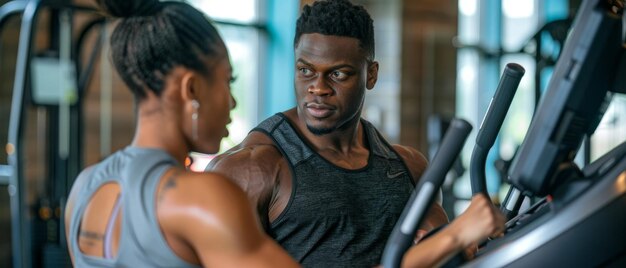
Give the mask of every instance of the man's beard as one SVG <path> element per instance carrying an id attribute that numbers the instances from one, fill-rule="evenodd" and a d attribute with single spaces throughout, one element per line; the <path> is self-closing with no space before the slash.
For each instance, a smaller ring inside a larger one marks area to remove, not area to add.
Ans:
<path id="1" fill-rule="evenodd" d="M 316 136 L 320 136 L 331 133 L 334 131 L 335 131 L 336 127 L 322 128 L 317 128 L 312 126 L 308 124 L 306 124 L 307 129 L 313 134 Z"/>

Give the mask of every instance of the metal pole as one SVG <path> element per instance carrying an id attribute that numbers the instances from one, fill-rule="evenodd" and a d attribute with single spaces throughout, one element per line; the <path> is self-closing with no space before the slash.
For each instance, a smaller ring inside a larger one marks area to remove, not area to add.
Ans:
<path id="1" fill-rule="evenodd" d="M 109 33 L 106 21 L 102 27 L 103 27 L 100 63 L 100 92 L 101 96 L 100 107 L 100 156 L 102 159 L 110 155 L 111 151 L 112 107 L 112 90 L 111 67 L 108 60 L 109 48 Z"/>
<path id="2" fill-rule="evenodd" d="M 7 149 L 9 165 L 13 167 L 13 173 L 10 180 L 9 191 L 11 203 L 12 239 L 13 263 L 15 268 L 30 267 L 30 245 L 29 228 L 30 224 L 26 218 L 28 209 L 24 201 L 24 187 L 22 179 L 23 171 L 21 167 L 22 138 L 24 115 L 24 95 L 26 84 L 29 61 L 29 57 L 31 52 L 31 41 L 34 34 L 34 22 L 39 9 L 40 0 L 30 0 L 26 6 L 22 18 L 22 23 L 20 33 L 15 76 L 10 117 Z"/>

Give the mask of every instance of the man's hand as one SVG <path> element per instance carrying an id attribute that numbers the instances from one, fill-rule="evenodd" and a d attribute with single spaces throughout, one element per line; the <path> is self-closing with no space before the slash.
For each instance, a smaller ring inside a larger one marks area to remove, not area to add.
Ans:
<path id="1" fill-rule="evenodd" d="M 483 241 L 489 237 L 494 237 L 500 235 L 504 230 L 505 219 L 501 212 L 494 206 L 486 196 L 482 194 L 478 194 L 473 197 L 470 205 L 465 212 L 449 225 L 450 228 L 456 229 L 457 237 L 465 248 L 467 248 Z"/>
<path id="2" fill-rule="evenodd" d="M 504 225 L 505 219 L 498 209 L 494 207 L 486 196 L 482 195 L 477 195 L 472 198 L 472 202 L 465 212 L 440 231 L 422 241 L 408 250 L 403 259 L 402 267 L 431 267 L 443 265 L 448 260 L 456 254 L 464 250 L 472 257 L 478 244 L 486 239 L 490 236 L 495 236 L 501 233 L 504 229 Z M 421 239 L 419 231 L 417 237 Z"/>

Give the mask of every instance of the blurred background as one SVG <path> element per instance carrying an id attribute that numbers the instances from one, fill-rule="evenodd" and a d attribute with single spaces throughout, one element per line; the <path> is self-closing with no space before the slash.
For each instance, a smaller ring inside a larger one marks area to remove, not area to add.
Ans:
<path id="1" fill-rule="evenodd" d="M 476 132 L 497 86 L 504 65 L 512 61 L 522 65 L 526 71 L 497 141 L 487 160 L 488 187 L 494 201 L 501 200 L 508 186 L 502 181 L 511 159 L 522 141 L 548 80 L 581 0 L 351 0 L 366 7 L 374 21 L 376 40 L 376 59 L 380 64 L 379 80 L 374 90 L 368 91 L 363 116 L 377 126 L 390 142 L 413 146 L 431 159 L 451 117 L 467 119 L 475 128 L 444 186 L 444 206 L 451 219 L 464 209 L 471 195 L 467 169 Z M 63 244 L 59 230 L 61 210 L 68 188 L 79 170 L 100 160 L 130 143 L 134 130 L 134 110 L 132 97 L 108 62 L 108 37 L 115 22 L 100 23 L 93 32 L 84 30 L 94 21 L 102 21 L 101 14 L 90 12 L 64 12 L 43 8 L 34 23 L 32 54 L 43 61 L 47 58 L 62 58 L 64 29 L 71 48 L 71 58 L 77 60 L 75 75 L 79 81 L 65 111 L 60 105 L 51 105 L 35 89 L 24 106 L 24 122 L 21 126 L 24 139 L 21 155 L 23 189 L 23 217 L 27 220 L 22 227 L 30 234 L 26 243 L 32 248 L 31 265 L 55 267 L 54 251 L 63 251 L 62 246 L 36 246 Z M 227 44 L 237 80 L 232 89 L 238 104 L 231 116 L 230 137 L 223 140 L 222 151 L 239 143 L 254 126 L 264 119 L 295 105 L 293 86 L 293 40 L 296 19 L 302 6 L 314 2 L 307 0 L 188 0 L 213 19 Z M 17 58 L 23 18 L 17 15 L 5 18 L 0 29 L 0 144 L 4 145 L 9 137 Z M 626 139 L 626 96 L 616 95 L 595 134 L 586 140 L 578 156 L 579 163 L 588 163 Z M 8 155 L 12 149 L 9 145 L 0 155 L 0 267 L 12 266 L 10 192 L 16 192 L 7 184 Z M 212 156 L 193 153 L 191 169 L 202 171 Z M 60 3 L 93 7 L 93 2 L 84 0 L 59 0 Z M 46 72 L 45 64 L 32 65 L 32 72 Z M 46 82 L 31 79 L 32 88 Z"/>

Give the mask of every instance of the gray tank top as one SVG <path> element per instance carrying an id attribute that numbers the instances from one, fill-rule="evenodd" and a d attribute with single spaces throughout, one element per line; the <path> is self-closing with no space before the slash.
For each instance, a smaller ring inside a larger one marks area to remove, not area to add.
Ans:
<path id="1" fill-rule="evenodd" d="M 179 164 L 167 153 L 158 149 L 128 147 L 115 153 L 94 167 L 90 173 L 78 178 L 86 180 L 71 214 L 68 243 L 74 255 L 74 267 L 198 267 L 179 258 L 169 247 L 161 231 L 157 221 L 155 197 L 158 184 L 164 172 L 169 168 Z M 117 257 L 113 259 L 99 258 L 82 254 L 78 245 L 78 234 L 82 217 L 85 209 L 92 196 L 102 185 L 111 182 L 118 183 L 121 188 L 121 196 L 120 200 L 122 208 L 121 213 L 122 217 L 120 242 Z"/>
<path id="2" fill-rule="evenodd" d="M 284 115 L 278 114 L 261 123 L 254 131 L 262 132 L 270 137 L 288 161 L 292 172 L 292 191 L 290 199 L 284 211 L 270 226 L 270 233 L 276 241 L 288 251 L 291 256 L 306 267 L 370 267 L 379 264 L 384 246 L 414 187 L 410 172 L 400 157 L 368 121 L 361 119 L 370 153 L 367 166 L 357 170 L 349 170 L 336 166 L 320 156 L 300 137 Z"/>

